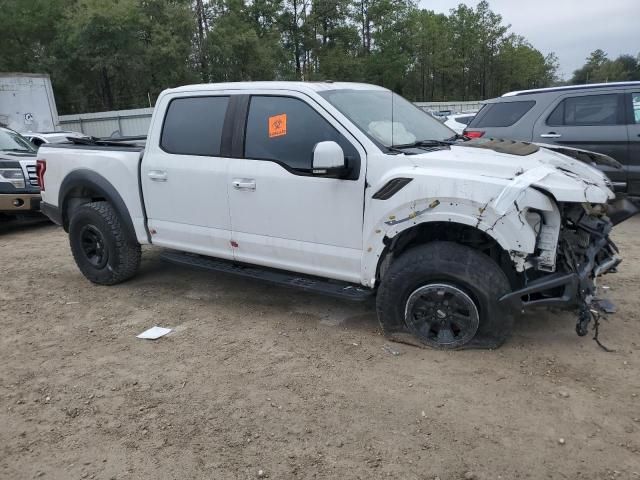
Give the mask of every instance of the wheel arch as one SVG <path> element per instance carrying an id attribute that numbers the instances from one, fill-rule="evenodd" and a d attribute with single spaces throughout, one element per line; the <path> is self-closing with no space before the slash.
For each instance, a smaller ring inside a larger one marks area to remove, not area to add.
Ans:
<path id="1" fill-rule="evenodd" d="M 107 201 L 112 205 L 121 219 L 124 227 L 131 238 L 136 238 L 136 235 L 132 219 L 124 201 L 114 186 L 107 180 L 96 172 L 85 169 L 75 170 L 65 177 L 60 187 L 58 199 L 64 229 L 68 232 L 71 211 L 78 206 L 95 201 Z"/>
<path id="2" fill-rule="evenodd" d="M 384 245 L 377 261 L 375 276 L 377 285 L 393 260 L 412 248 L 416 246 L 438 241 L 447 241 L 470 247 L 483 253 L 496 262 L 503 271 L 513 286 L 519 285 L 519 275 L 515 269 L 507 247 L 500 236 L 488 232 L 468 223 L 445 221 L 430 221 L 417 224 L 396 233 L 392 236 L 385 236 L 382 241 Z"/>

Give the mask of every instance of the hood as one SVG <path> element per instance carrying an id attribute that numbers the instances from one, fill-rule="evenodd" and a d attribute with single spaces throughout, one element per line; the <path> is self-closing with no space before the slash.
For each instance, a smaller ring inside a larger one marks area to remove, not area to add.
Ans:
<path id="1" fill-rule="evenodd" d="M 0 161 L 12 161 L 31 160 L 35 161 L 37 154 L 36 152 L 16 152 L 0 151 Z"/>
<path id="2" fill-rule="evenodd" d="M 618 169 L 622 169 L 624 167 L 618 161 L 607 155 L 601 153 L 570 147 L 560 145 L 537 143 L 535 145 L 564 155 L 588 164 L 599 165 L 603 165 Z"/>
<path id="3" fill-rule="evenodd" d="M 495 151 L 489 148 L 470 148 L 464 144 L 450 146 L 450 150 L 440 150 L 409 157 L 418 163 L 429 160 L 436 160 L 439 166 L 477 176 L 504 179 L 506 183 L 502 193 L 495 199 L 496 207 L 511 204 L 521 191 L 532 186 L 547 191 L 559 202 L 571 202 L 606 203 L 615 197 L 609 180 L 603 172 L 578 160 L 545 148 L 536 147 L 529 153 L 517 155 Z"/>

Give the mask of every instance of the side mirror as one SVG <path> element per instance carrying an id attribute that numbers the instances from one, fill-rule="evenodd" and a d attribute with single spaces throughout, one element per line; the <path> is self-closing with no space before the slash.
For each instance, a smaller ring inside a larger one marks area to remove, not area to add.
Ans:
<path id="1" fill-rule="evenodd" d="M 344 175 L 347 171 L 347 164 L 343 150 L 338 143 L 331 141 L 324 141 L 316 144 L 313 151 L 312 168 L 312 173 L 315 175 L 340 176 Z"/>

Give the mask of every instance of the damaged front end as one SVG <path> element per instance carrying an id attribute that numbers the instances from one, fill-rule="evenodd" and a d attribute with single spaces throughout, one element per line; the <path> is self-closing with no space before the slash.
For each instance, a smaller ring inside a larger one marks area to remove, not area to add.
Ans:
<path id="1" fill-rule="evenodd" d="M 614 308 L 609 302 L 597 297 L 597 281 L 599 276 L 615 270 L 621 260 L 618 249 L 609 237 L 613 224 L 606 215 L 605 208 L 601 205 L 592 206 L 587 204 L 581 206 L 575 205 L 565 206 L 562 228 L 559 241 L 558 258 L 561 270 L 574 275 L 577 287 L 576 298 L 579 314 L 576 326 L 576 332 L 581 336 L 586 335 L 589 322 L 592 317 L 592 308 L 613 314 Z"/>
<path id="2" fill-rule="evenodd" d="M 578 315 L 576 330 L 579 336 L 586 335 L 589 322 L 593 318 L 597 319 L 600 312 L 613 313 L 616 309 L 610 302 L 598 296 L 598 277 L 614 271 L 621 261 L 617 247 L 609 237 L 612 227 L 634 215 L 638 210 L 630 201 L 622 199 L 610 205 L 598 204 L 578 204 L 572 203 L 560 204 L 562 222 L 560 228 L 558 240 L 555 272 L 546 274 L 540 269 L 529 269 L 525 275 L 525 286 L 503 297 L 501 301 L 509 304 L 513 308 L 521 310 L 539 306 L 554 306 L 575 309 Z"/>

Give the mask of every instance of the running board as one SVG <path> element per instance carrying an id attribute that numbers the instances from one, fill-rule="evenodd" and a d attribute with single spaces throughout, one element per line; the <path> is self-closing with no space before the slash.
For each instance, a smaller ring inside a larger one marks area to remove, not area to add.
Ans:
<path id="1" fill-rule="evenodd" d="M 252 278 L 269 282 L 275 284 L 345 299 L 357 301 L 364 301 L 372 297 L 374 291 L 358 285 L 315 277 L 302 275 L 289 272 L 251 265 L 241 264 L 206 256 L 175 251 L 165 251 L 160 255 L 163 260 L 179 265 L 212 271 L 232 274 L 247 278 Z"/>

